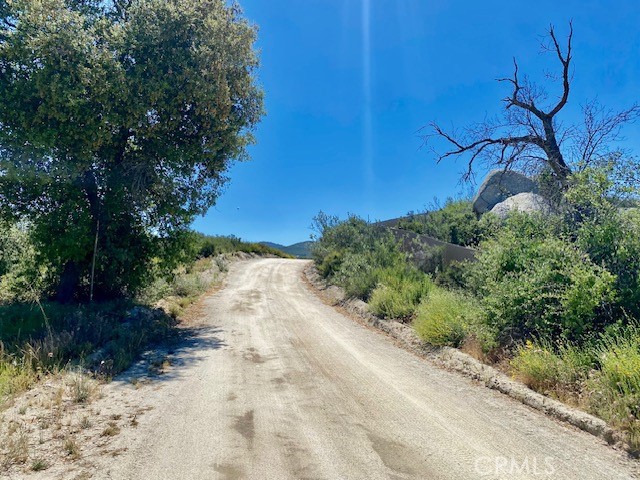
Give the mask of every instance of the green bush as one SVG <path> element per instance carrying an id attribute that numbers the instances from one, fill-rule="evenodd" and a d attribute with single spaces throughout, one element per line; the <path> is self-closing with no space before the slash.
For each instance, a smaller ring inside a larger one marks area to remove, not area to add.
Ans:
<path id="1" fill-rule="evenodd" d="M 378 283 L 371 295 L 369 302 L 369 306 L 374 313 L 385 318 L 402 319 L 408 319 L 414 315 L 420 302 L 429 292 L 434 285 L 428 276 L 412 268 L 395 267 L 382 270 L 379 275 Z"/>
<path id="2" fill-rule="evenodd" d="M 350 215 L 346 220 L 340 221 L 334 216 L 329 216 L 321 212 L 313 220 L 314 228 L 318 234 L 314 237 L 316 241 L 312 248 L 312 256 L 317 265 L 321 265 L 324 260 L 332 252 L 342 253 L 363 254 L 377 247 L 382 238 L 386 237 L 385 233 L 364 220 L 354 215 Z"/>
<path id="3" fill-rule="evenodd" d="M 562 359 L 547 344 L 534 344 L 528 340 L 525 345 L 518 348 L 510 364 L 515 376 L 526 385 L 535 390 L 544 393 L 550 390 L 557 384 L 559 376 L 559 372 L 562 368 Z"/>
<path id="4" fill-rule="evenodd" d="M 323 277 L 327 278 L 335 276 L 340 269 L 343 260 L 343 256 L 340 252 L 333 250 L 328 253 L 322 260 L 318 267 L 319 272 Z"/>
<path id="5" fill-rule="evenodd" d="M 334 279 L 336 283 L 344 288 L 347 297 L 360 298 L 366 301 L 377 284 L 380 271 L 376 264 L 372 260 L 372 255 L 368 254 L 352 253 L 346 253 L 341 263 L 340 268 L 334 275 Z"/>
<path id="6" fill-rule="evenodd" d="M 446 268 L 444 260 L 444 246 L 433 246 L 420 243 L 419 238 L 416 238 L 412 240 L 415 246 L 412 249 L 413 255 L 412 262 L 416 264 L 421 271 L 428 274 L 437 276 Z M 420 252 L 420 257 L 419 261 L 416 261 L 416 252 Z"/>
<path id="7" fill-rule="evenodd" d="M 602 326 L 599 314 L 604 307 L 615 299 L 613 287 L 616 278 L 603 268 L 595 264 L 571 242 L 555 235 L 555 219 L 547 219 L 539 215 L 512 214 L 499 235 L 481 245 L 481 249 L 476 262 L 469 265 L 471 289 L 479 297 L 486 314 L 486 319 L 498 331 L 503 343 L 509 340 L 535 337 L 562 338 L 577 340 Z"/>
<path id="8" fill-rule="evenodd" d="M 312 249 L 312 255 L 320 273 L 326 278 L 345 289 L 347 296 L 367 300 L 379 282 L 381 273 L 387 268 L 406 268 L 406 257 L 399 249 L 396 240 L 386 230 L 376 227 L 353 215 L 343 221 L 321 212 L 314 220 L 314 227 L 319 234 Z"/>
<path id="9" fill-rule="evenodd" d="M 182 297 L 193 297 L 201 294 L 209 287 L 196 272 L 191 274 L 177 275 L 172 284 L 173 295 Z"/>
<path id="10" fill-rule="evenodd" d="M 433 287 L 418 307 L 416 317 L 413 324 L 418 335 L 427 343 L 440 346 L 447 345 L 456 347 L 460 345 L 468 332 L 470 325 L 476 322 L 480 313 L 475 301 L 460 293 L 443 289 L 438 287 Z"/>
<path id="11" fill-rule="evenodd" d="M 403 229 L 430 236 L 443 241 L 464 246 L 475 246 L 484 238 L 485 232 L 482 225 L 473 211 L 471 200 L 466 199 L 456 200 L 449 198 L 443 207 L 417 214 L 411 212 L 398 223 L 397 227 Z"/>
<path id="12" fill-rule="evenodd" d="M 615 276 L 615 289 L 618 295 L 612 315 L 617 318 L 627 313 L 640 318 L 640 209 L 636 208 L 627 208 L 630 202 L 619 195 L 613 196 L 614 184 L 607 169 L 587 169 L 571 176 L 572 184 L 566 195 L 568 206 L 566 214 L 567 228 L 579 247 L 588 254 L 593 262 L 604 267 Z"/>
<path id="13" fill-rule="evenodd" d="M 618 329 L 612 334 L 604 335 L 596 350 L 598 362 L 600 368 L 592 374 L 587 385 L 588 402 L 590 411 L 607 421 L 614 426 L 627 432 L 629 443 L 636 452 L 640 450 L 640 332 L 637 326 L 632 325 Z"/>
<path id="14" fill-rule="evenodd" d="M 23 225 L 11 225 L 4 223 L 0 223 L 0 303 L 31 301 L 41 297 L 48 288 L 52 280 L 47 274 L 46 263 L 37 258 L 37 253 L 27 228 Z"/>
<path id="15" fill-rule="evenodd" d="M 596 364 L 592 349 L 588 347 L 581 347 L 574 344 L 554 344 L 548 340 L 539 340 L 535 342 L 529 341 L 519 347 L 510 363 L 511 368 L 516 377 L 532 389 L 544 393 L 551 393 L 565 401 L 578 402 L 584 382 L 587 378 L 589 372 Z"/>

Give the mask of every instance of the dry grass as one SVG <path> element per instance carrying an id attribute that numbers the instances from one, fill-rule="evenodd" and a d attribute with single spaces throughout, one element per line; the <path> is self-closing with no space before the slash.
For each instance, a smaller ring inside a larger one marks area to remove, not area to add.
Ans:
<path id="1" fill-rule="evenodd" d="M 72 436 L 68 436 L 65 440 L 63 444 L 63 449 L 66 455 L 72 459 L 76 461 L 80 457 L 81 453 L 81 449 L 76 439 Z"/>
<path id="2" fill-rule="evenodd" d="M 75 403 L 87 403 L 95 396 L 98 389 L 97 382 L 92 379 L 87 375 L 78 371 L 71 374 L 67 387 L 71 397 Z"/>
<path id="3" fill-rule="evenodd" d="M 116 422 L 112 421 L 110 422 L 109 422 L 106 428 L 102 431 L 101 436 L 105 437 L 106 436 L 114 436 L 120 433 L 120 428 L 117 424 Z"/>
<path id="4" fill-rule="evenodd" d="M 79 427 L 82 429 L 88 429 L 92 427 L 94 425 L 93 424 L 89 417 L 85 415 L 86 416 L 83 416 L 79 423 Z"/>
<path id="5" fill-rule="evenodd" d="M 2 443 L 2 462 L 3 466 L 7 467 L 13 464 L 23 464 L 29 459 L 29 439 L 28 432 L 25 427 L 16 423 L 12 423 L 7 430 L 5 439 Z"/>
<path id="6" fill-rule="evenodd" d="M 30 469 L 33 471 L 41 471 L 45 470 L 49 467 L 49 463 L 44 459 L 40 458 L 36 458 L 32 460 Z"/>

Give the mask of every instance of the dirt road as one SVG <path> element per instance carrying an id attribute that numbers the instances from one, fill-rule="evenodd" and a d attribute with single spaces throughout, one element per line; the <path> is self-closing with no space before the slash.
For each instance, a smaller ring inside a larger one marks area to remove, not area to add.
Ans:
<path id="1" fill-rule="evenodd" d="M 636 464 L 591 436 L 560 424 L 500 394 L 480 386 L 463 377 L 442 370 L 393 345 L 387 338 L 358 324 L 323 304 L 301 280 L 303 261 L 268 259 L 233 264 L 225 288 L 205 300 L 204 324 L 197 335 L 173 353 L 173 367 L 158 379 L 136 390 L 125 382 L 113 384 L 115 394 L 138 399 L 150 409 L 140 417 L 137 428 L 121 432 L 113 447 L 126 449 L 120 456 L 99 460 L 101 468 L 93 478 L 128 479 L 465 479 L 510 479 L 514 478 L 595 479 L 633 478 Z"/>

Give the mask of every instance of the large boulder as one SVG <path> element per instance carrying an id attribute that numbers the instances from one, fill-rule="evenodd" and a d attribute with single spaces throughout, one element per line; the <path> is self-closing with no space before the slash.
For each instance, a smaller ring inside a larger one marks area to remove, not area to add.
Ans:
<path id="1" fill-rule="evenodd" d="M 473 201 L 473 210 L 479 215 L 491 210 L 494 206 L 512 196 L 520 193 L 529 192 L 538 193 L 538 188 L 536 182 L 524 175 L 515 171 L 493 170 L 487 176 L 480 187 Z"/>
<path id="2" fill-rule="evenodd" d="M 503 219 L 512 211 L 518 211 L 528 213 L 537 213 L 548 214 L 552 212 L 552 207 L 546 199 L 540 195 L 530 192 L 525 192 L 514 195 L 495 205 L 490 212 Z"/>

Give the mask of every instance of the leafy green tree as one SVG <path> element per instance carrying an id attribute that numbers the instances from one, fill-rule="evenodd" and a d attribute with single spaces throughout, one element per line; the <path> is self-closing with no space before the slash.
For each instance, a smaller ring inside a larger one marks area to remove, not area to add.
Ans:
<path id="1" fill-rule="evenodd" d="M 40 296 L 42 290 L 47 284 L 47 266 L 36 259 L 36 252 L 26 229 L 20 225 L 11 225 L 0 221 L 0 304 L 18 301 L 32 301 Z"/>
<path id="2" fill-rule="evenodd" d="M 251 132 L 263 114 L 262 93 L 254 77 L 259 62 L 253 46 L 257 29 L 243 18 L 239 7 L 222 0 L 14 0 L 0 3 L 0 214 L 5 218 L 26 220 L 32 227 L 33 238 L 41 255 L 59 270 L 58 299 L 64 301 L 87 294 L 96 237 L 95 294 L 104 297 L 132 294 L 146 281 L 152 263 L 169 269 L 180 253 L 179 245 L 192 219 L 213 205 L 226 181 L 225 172 L 232 161 L 246 159 L 245 147 L 253 141 Z"/>

